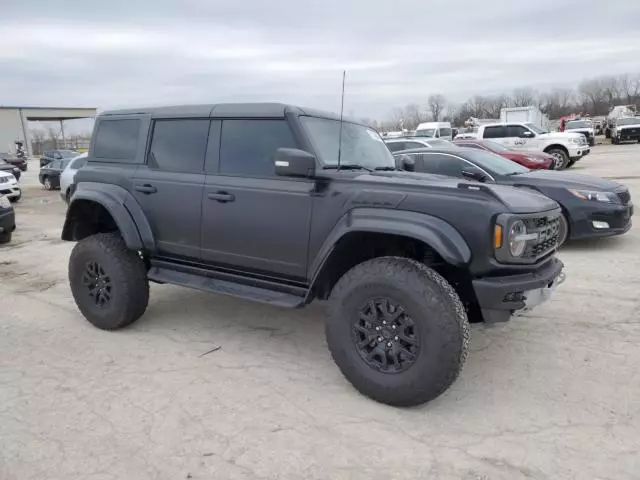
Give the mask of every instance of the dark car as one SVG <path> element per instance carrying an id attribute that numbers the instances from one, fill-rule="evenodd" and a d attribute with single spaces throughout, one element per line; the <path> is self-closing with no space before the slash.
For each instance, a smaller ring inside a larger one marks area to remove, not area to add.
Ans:
<path id="1" fill-rule="evenodd" d="M 555 158 L 548 154 L 541 152 L 520 152 L 511 150 L 497 142 L 482 139 L 474 140 L 461 139 L 453 141 L 454 145 L 467 148 L 473 148 L 490 152 L 501 156 L 533 170 L 542 169 L 553 169 L 555 164 Z"/>
<path id="2" fill-rule="evenodd" d="M 27 171 L 27 162 L 25 158 L 19 157 L 13 153 L 5 152 L 0 153 L 0 158 L 6 162 L 18 168 L 22 171 Z"/>
<path id="3" fill-rule="evenodd" d="M 417 149 L 398 152 L 394 154 L 404 168 L 421 172 L 475 180 L 484 183 L 494 183 L 536 190 L 559 203 L 562 208 L 561 229 L 558 242 L 560 246 L 567 239 L 608 236 L 623 234 L 630 229 L 633 207 L 628 189 L 623 185 L 609 180 L 568 172 L 538 170 L 534 171 L 489 152 L 474 149 L 461 148 L 457 149 Z"/>
<path id="4" fill-rule="evenodd" d="M 39 180 L 46 190 L 53 190 L 60 187 L 60 175 L 72 158 L 61 159 L 55 160 L 40 168 L 39 176 Z"/>
<path id="5" fill-rule="evenodd" d="M 11 164 L 0 158 L 0 171 L 4 171 L 10 173 L 11 173 L 15 176 L 17 180 L 19 180 L 21 175 L 21 172 L 19 168 Z"/>
<path id="6" fill-rule="evenodd" d="M 13 207 L 7 197 L 1 194 L 0 195 L 0 244 L 11 242 L 12 234 L 16 227 L 15 222 L 15 216 Z"/>
<path id="7" fill-rule="evenodd" d="M 563 281 L 563 264 L 555 255 L 561 211 L 556 202 L 535 192 L 498 185 L 486 185 L 397 170 L 393 157 L 376 130 L 333 114 L 279 104 L 223 104 L 164 107 L 104 112 L 96 119 L 86 166 L 77 171 L 61 239 L 76 242 L 69 259 L 69 286 L 79 310 L 94 326 L 111 331 L 129 325 L 142 316 L 149 301 L 149 282 L 178 285 L 288 308 L 303 307 L 315 299 L 328 301 L 326 326 L 327 344 L 339 368 L 358 390 L 376 400 L 393 405 L 417 405 L 442 394 L 457 377 L 469 346 L 468 314 L 478 321 L 506 321 L 516 311 L 539 304 Z"/>
<path id="8" fill-rule="evenodd" d="M 48 150 L 43 153 L 40 159 L 40 165 L 41 167 L 48 164 L 54 160 L 60 160 L 68 158 L 72 158 L 77 156 L 81 153 L 72 150 L 54 149 L 56 150 Z"/>

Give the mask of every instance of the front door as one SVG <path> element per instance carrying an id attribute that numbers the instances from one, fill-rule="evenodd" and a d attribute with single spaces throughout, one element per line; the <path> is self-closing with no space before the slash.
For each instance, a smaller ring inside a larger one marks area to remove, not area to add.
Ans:
<path id="1" fill-rule="evenodd" d="M 207 175 L 203 198 L 202 251 L 203 260 L 218 265 L 230 265 L 248 270 L 263 271 L 287 277 L 305 278 L 314 182 L 306 179 L 295 179 L 275 176 L 274 157 L 276 150 L 281 147 L 294 148 L 298 146 L 286 120 L 282 119 L 231 119 L 222 121 L 218 158 L 207 155 Z"/>
<path id="2" fill-rule="evenodd" d="M 133 193 L 143 210 L 152 230 L 160 255 L 176 257 L 200 258 L 200 240 L 202 197 L 205 177 L 204 170 L 204 161 L 210 122 L 208 119 L 161 119 L 153 121 L 152 130 L 152 137 L 145 165 L 141 165 L 135 172 L 133 186 Z"/>
<path id="3" fill-rule="evenodd" d="M 506 126 L 506 137 L 503 144 L 512 150 L 517 151 L 536 151 L 538 148 L 538 141 L 536 138 L 536 134 L 529 129 L 522 125 L 516 124 Z"/>

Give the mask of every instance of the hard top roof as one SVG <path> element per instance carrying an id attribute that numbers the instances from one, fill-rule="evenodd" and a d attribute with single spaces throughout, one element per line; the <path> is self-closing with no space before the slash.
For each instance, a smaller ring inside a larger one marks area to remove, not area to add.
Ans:
<path id="1" fill-rule="evenodd" d="M 200 117 L 223 118 L 284 118 L 286 113 L 293 113 L 299 115 L 305 115 L 337 120 L 341 117 L 337 114 L 309 108 L 277 103 L 222 103 L 222 104 L 188 105 L 165 106 L 145 108 L 133 108 L 103 111 L 100 116 L 127 115 L 150 115 L 154 117 Z M 352 119 L 344 118 L 344 120 L 353 123 L 362 123 Z"/>

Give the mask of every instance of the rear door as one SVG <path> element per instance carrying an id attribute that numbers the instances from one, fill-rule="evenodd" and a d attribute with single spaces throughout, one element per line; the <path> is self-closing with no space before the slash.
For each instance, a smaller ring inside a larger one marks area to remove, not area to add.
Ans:
<path id="1" fill-rule="evenodd" d="M 200 245 L 202 198 L 204 179 L 204 160 L 210 123 L 209 119 L 173 119 L 153 119 L 145 164 L 139 166 L 135 173 L 132 193 L 142 208 L 153 232 L 160 255 L 176 257 L 200 258 Z"/>
<path id="2" fill-rule="evenodd" d="M 220 265 L 231 265 L 235 268 L 279 274 L 284 277 L 305 278 L 312 206 L 312 194 L 315 183 L 310 179 L 275 176 L 274 156 L 278 148 L 300 148 L 286 119 L 225 119 L 219 122 L 219 143 L 215 143 L 214 124 L 210 137 L 207 155 L 207 176 L 203 201 L 202 253 L 204 261 Z"/>

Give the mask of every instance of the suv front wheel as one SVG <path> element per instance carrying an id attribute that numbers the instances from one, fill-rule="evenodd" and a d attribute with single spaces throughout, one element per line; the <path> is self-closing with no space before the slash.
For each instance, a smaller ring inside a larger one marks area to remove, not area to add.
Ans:
<path id="1" fill-rule="evenodd" d="M 469 326 L 465 310 L 456 292 L 442 276 L 422 263 L 410 259 L 397 257 L 383 257 L 364 262 L 352 268 L 335 285 L 329 298 L 329 314 L 326 326 L 327 343 L 334 360 L 347 379 L 363 394 L 382 403 L 397 406 L 419 405 L 435 398 L 445 391 L 457 378 L 465 361 L 469 346 Z"/>
<path id="2" fill-rule="evenodd" d="M 137 252 L 128 249 L 120 235 L 116 233 L 100 233 L 88 237 L 78 242 L 71 253 L 68 272 L 72 294 L 79 309 L 88 321 L 100 329 L 113 330 L 126 326 L 134 322 L 145 312 L 149 297 L 149 287 L 146 267 Z"/>

